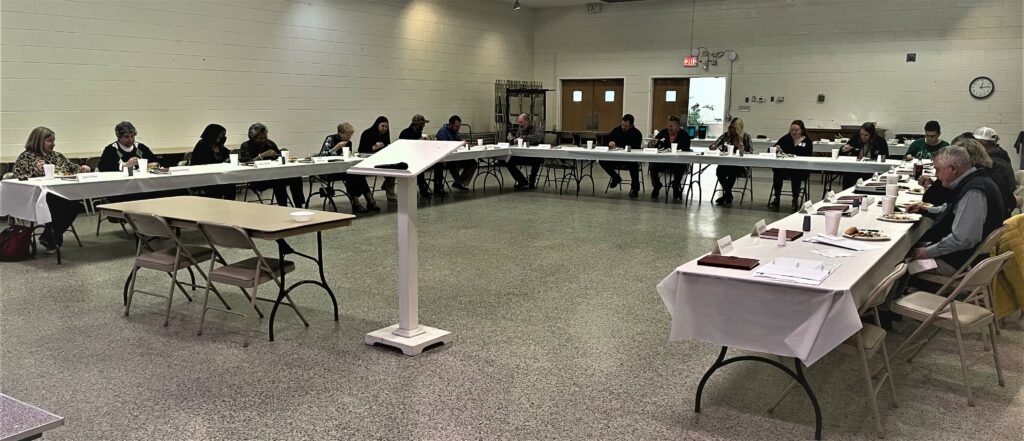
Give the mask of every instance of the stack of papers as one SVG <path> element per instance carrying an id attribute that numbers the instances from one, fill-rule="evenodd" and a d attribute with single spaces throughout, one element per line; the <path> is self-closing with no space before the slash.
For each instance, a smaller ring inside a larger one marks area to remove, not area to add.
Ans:
<path id="1" fill-rule="evenodd" d="M 838 268 L 840 264 L 829 264 L 819 261 L 780 257 L 767 264 L 757 268 L 753 272 L 755 277 L 800 284 L 811 285 L 819 285 L 833 272 Z"/>
<path id="2" fill-rule="evenodd" d="M 837 247 L 857 251 L 861 251 L 878 248 L 877 246 L 868 244 L 863 242 L 844 238 L 836 236 L 832 236 L 820 234 L 803 240 L 806 242 L 823 244 Z"/>

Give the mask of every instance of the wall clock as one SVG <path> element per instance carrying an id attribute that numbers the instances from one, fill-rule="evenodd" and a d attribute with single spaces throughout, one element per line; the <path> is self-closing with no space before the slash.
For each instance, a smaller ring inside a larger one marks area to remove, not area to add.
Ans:
<path id="1" fill-rule="evenodd" d="M 969 87 L 969 92 L 974 98 L 981 99 L 989 98 L 994 91 L 994 82 L 989 77 L 979 76 L 971 81 Z"/>

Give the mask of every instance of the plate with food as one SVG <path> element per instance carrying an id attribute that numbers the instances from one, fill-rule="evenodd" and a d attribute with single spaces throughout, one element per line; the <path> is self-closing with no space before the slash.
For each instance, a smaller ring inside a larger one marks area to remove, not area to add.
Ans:
<path id="1" fill-rule="evenodd" d="M 925 193 L 925 189 L 922 187 L 914 187 L 907 190 L 908 195 L 909 194 L 916 195 L 922 195 Z"/>
<path id="2" fill-rule="evenodd" d="M 915 203 L 919 204 L 922 208 L 929 208 L 933 207 L 933 204 L 925 202 L 902 202 L 896 204 L 896 207 L 901 209 L 905 209 L 911 205 L 915 204 Z"/>
<path id="3" fill-rule="evenodd" d="M 849 227 L 844 232 L 843 237 L 856 240 L 871 241 L 889 241 L 891 238 L 878 230 L 864 229 L 859 229 L 856 227 Z"/>
<path id="4" fill-rule="evenodd" d="M 912 223 L 916 222 L 920 219 L 920 215 L 916 214 L 906 214 L 895 213 L 891 214 L 884 214 L 876 218 L 881 221 L 889 222 L 902 223 Z"/>

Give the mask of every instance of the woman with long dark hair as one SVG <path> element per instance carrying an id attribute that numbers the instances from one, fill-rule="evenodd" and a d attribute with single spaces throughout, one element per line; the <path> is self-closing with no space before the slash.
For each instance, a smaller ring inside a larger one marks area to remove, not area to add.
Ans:
<path id="1" fill-rule="evenodd" d="M 192 152 L 189 163 L 191 165 L 219 164 L 229 161 L 230 152 L 225 146 L 226 138 L 226 130 L 223 126 L 216 124 L 209 124 L 203 131 Z M 231 184 L 202 187 L 195 190 L 207 197 L 222 199 L 234 200 L 236 196 L 236 186 Z"/>
<path id="2" fill-rule="evenodd" d="M 769 208 L 778 209 L 780 205 L 779 201 L 784 180 L 789 179 L 792 196 L 792 212 L 799 209 L 802 182 L 808 178 L 809 172 L 804 170 L 773 168 L 773 177 L 772 197 L 768 205 Z M 781 153 L 797 156 L 812 156 L 813 150 L 813 144 L 807 133 L 803 120 L 793 120 L 788 133 L 780 138 L 775 145 Z"/>
<path id="3" fill-rule="evenodd" d="M 876 128 L 873 123 L 864 123 L 861 127 L 858 135 L 850 139 L 840 150 L 839 156 L 855 156 L 859 159 L 875 160 L 879 156 L 887 157 L 889 153 L 888 146 L 885 140 L 877 134 Z M 858 179 L 867 179 L 871 177 L 871 174 L 856 173 L 842 173 L 842 186 L 844 189 L 855 185 Z"/>

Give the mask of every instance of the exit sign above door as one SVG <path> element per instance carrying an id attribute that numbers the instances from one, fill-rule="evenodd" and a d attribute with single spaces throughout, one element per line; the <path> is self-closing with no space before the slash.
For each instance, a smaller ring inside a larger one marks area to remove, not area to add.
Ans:
<path id="1" fill-rule="evenodd" d="M 683 66 L 689 68 L 697 67 L 698 65 L 698 60 L 696 56 L 690 55 L 688 55 L 684 57 Z"/>

